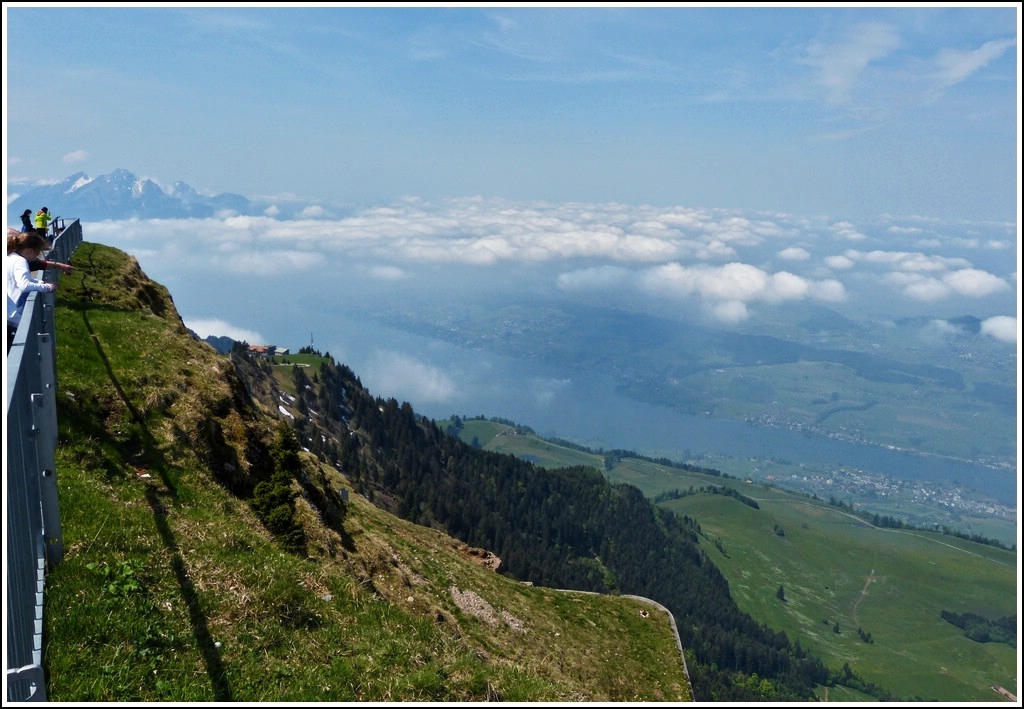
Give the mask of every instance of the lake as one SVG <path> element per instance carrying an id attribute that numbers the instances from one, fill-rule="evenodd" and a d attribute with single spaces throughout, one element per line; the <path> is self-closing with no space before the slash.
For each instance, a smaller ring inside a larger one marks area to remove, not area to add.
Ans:
<path id="1" fill-rule="evenodd" d="M 683 460 L 689 455 L 704 453 L 740 458 L 782 459 L 815 467 L 854 468 L 898 479 L 961 485 L 1014 508 L 1017 503 L 1016 473 L 973 463 L 830 439 L 785 429 L 757 426 L 739 421 L 684 414 L 629 398 L 617 392 L 615 382 L 605 374 L 571 368 L 555 368 L 536 361 L 525 361 L 476 350 L 380 325 L 346 321 L 337 332 L 363 333 L 353 339 L 345 338 L 342 358 L 331 348 L 332 355 L 350 365 L 374 395 L 409 402 L 417 413 L 439 420 L 453 415 L 495 417 L 526 425 L 544 437 L 558 437 L 592 449 L 629 449 L 647 456 Z"/>

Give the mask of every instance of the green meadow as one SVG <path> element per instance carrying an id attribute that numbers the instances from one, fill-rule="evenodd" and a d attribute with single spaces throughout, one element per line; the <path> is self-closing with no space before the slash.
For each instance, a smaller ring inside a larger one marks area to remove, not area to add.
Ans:
<path id="1" fill-rule="evenodd" d="M 1001 687 L 1017 695 L 1017 649 L 1005 643 L 970 641 L 961 629 L 941 618 L 942 611 L 976 614 L 992 620 L 1017 614 L 1017 553 L 950 536 L 913 529 L 889 529 L 872 526 L 846 509 L 818 499 L 735 477 L 692 472 L 642 459 L 627 458 L 613 462 L 605 471 L 610 479 L 633 484 L 650 497 L 669 494 L 664 506 L 699 523 L 704 551 L 728 579 L 732 595 L 744 611 L 820 656 L 829 666 L 840 670 L 845 664 L 869 682 L 882 686 L 903 699 L 976 702 L 1003 700 L 993 687 Z M 480 446 L 530 459 L 543 466 L 584 465 L 605 469 L 604 456 L 519 433 L 512 427 L 490 421 L 465 420 L 462 438 L 475 437 Z M 829 701 L 861 701 L 864 697 L 832 695 Z M 711 492 L 728 487 L 747 499 Z"/>
<path id="2" fill-rule="evenodd" d="M 581 465 L 601 469 L 603 465 L 603 456 L 545 440 L 535 435 L 518 433 L 515 427 L 500 423 L 479 419 L 466 419 L 460 437 L 467 442 L 492 451 L 510 454 L 525 460 L 529 460 L 543 467 L 561 467 Z"/>
<path id="3" fill-rule="evenodd" d="M 1017 554 L 936 533 L 873 527 L 839 507 L 732 480 L 724 482 L 755 501 L 759 510 L 724 495 L 694 494 L 664 504 L 671 510 L 698 520 L 706 553 L 728 578 L 732 595 L 742 609 L 821 656 L 832 667 L 847 663 L 869 681 L 879 684 L 904 697 L 928 700 L 975 701 L 998 700 L 991 686 L 1002 686 L 1017 694 L 1017 650 L 1007 644 L 974 642 L 940 616 L 943 610 L 976 614 L 993 619 L 1017 613 Z M 696 487 L 715 483 L 695 480 Z"/>

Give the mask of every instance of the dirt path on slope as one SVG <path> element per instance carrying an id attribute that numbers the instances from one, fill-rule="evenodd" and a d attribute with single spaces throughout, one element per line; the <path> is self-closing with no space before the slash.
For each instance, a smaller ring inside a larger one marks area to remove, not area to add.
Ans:
<path id="1" fill-rule="evenodd" d="M 877 580 L 874 574 L 874 569 L 872 569 L 866 579 L 859 596 L 854 604 L 852 613 L 854 621 L 859 627 L 858 608 L 860 604 L 867 595 L 869 586 Z"/>

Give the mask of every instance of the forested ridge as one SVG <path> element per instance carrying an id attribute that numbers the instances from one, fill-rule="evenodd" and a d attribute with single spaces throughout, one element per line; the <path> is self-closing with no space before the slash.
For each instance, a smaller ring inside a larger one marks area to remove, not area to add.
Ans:
<path id="1" fill-rule="evenodd" d="M 521 581 L 551 587 L 646 596 L 663 604 L 675 615 L 697 701 L 813 700 L 815 686 L 836 681 L 837 675 L 783 634 L 773 631 L 740 610 L 731 598 L 726 580 L 697 544 L 697 521 L 677 516 L 654 505 L 631 485 L 611 483 L 595 468 L 577 467 L 549 471 L 512 456 L 479 450 L 445 433 L 432 421 L 415 413 L 410 404 L 372 396 L 351 370 L 327 357 L 318 370 L 292 367 L 297 400 L 294 426 L 303 446 L 337 466 L 359 492 L 379 506 L 420 525 L 437 528 L 470 545 L 490 550 L 502 560 L 500 572 Z M 240 374 L 271 365 L 247 358 L 242 348 L 235 349 Z"/>

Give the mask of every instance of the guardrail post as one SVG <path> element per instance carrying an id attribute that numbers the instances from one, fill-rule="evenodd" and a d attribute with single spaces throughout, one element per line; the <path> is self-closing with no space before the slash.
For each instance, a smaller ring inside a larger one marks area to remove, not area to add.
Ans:
<path id="1" fill-rule="evenodd" d="M 33 664 L 7 671 L 6 680 L 8 687 L 8 700 L 13 701 L 46 702 L 45 687 L 45 676 L 41 666 Z M 12 694 L 17 699 L 12 699 Z"/>

